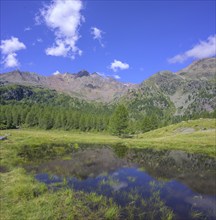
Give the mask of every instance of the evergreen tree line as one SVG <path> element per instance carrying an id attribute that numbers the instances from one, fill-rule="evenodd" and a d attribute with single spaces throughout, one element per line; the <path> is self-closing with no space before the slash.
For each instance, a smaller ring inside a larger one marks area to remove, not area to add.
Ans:
<path id="1" fill-rule="evenodd" d="M 204 111 L 199 113 L 189 114 L 176 116 L 172 117 L 170 121 L 172 125 L 173 124 L 178 123 L 182 121 L 193 120 L 201 118 L 216 118 L 216 108 L 214 111 L 210 112 Z"/>
<path id="2" fill-rule="evenodd" d="M 44 129 L 62 129 L 67 130 L 78 129 L 82 131 L 91 131 L 89 130 L 102 131 L 107 129 L 109 121 L 110 116 L 107 114 L 95 114 L 86 112 L 81 110 L 77 110 L 60 107 L 47 106 L 36 104 L 30 106 L 25 104 L 17 105 L 4 105 L 0 106 L 0 129 L 8 129 L 22 127 L 36 127 Z"/>
<path id="3" fill-rule="evenodd" d="M 79 110 L 65 107 L 55 106 L 47 106 L 39 104 L 20 104 L 19 105 L 17 101 L 16 104 L 0 105 L 0 129 L 10 129 L 22 127 L 37 128 L 46 129 L 44 130 L 53 129 L 75 130 L 86 131 L 108 131 L 113 134 L 121 136 L 123 134 L 133 134 L 139 132 L 146 132 L 159 127 L 158 119 L 156 115 L 147 115 L 143 117 L 138 120 L 134 120 L 134 118 L 130 118 L 128 110 L 124 105 L 118 105 L 112 112 L 108 111 L 94 112 L 83 109 Z"/>
<path id="4" fill-rule="evenodd" d="M 190 119 L 205 118 L 214 118 L 216 115 L 216 111 L 212 112 L 213 113 L 204 112 L 195 115 L 179 116 L 172 117 L 164 119 L 153 112 L 152 114 L 139 115 L 138 119 L 133 118 L 127 108 L 123 105 L 118 105 L 113 112 L 99 111 L 94 113 L 88 109 L 74 109 L 66 107 L 54 106 L 47 106 L 39 104 L 19 104 L 16 101 L 16 104 L 0 105 L 0 129 L 10 129 L 22 127 L 32 127 L 44 129 L 46 130 L 51 129 L 78 130 L 83 131 L 108 131 L 113 134 L 120 136 L 124 134 L 133 134 L 142 132 L 146 132 L 171 124 Z"/>

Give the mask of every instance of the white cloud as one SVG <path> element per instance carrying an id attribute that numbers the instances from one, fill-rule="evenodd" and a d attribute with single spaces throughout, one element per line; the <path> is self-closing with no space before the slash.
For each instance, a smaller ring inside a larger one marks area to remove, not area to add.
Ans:
<path id="1" fill-rule="evenodd" d="M 212 35 L 211 37 L 210 35 L 206 41 L 201 41 L 192 48 L 189 50 L 181 54 L 179 54 L 169 59 L 168 60 L 169 63 L 182 63 L 190 58 L 199 59 L 215 56 L 216 54 L 216 35 Z"/>
<path id="2" fill-rule="evenodd" d="M 91 27 L 91 34 L 93 35 L 93 39 L 98 40 L 101 46 L 104 47 L 104 44 L 102 42 L 102 35 L 104 32 L 96 27 Z"/>
<path id="3" fill-rule="evenodd" d="M 38 38 L 31 44 L 34 46 L 38 43 L 42 43 L 43 41 L 43 39 L 39 38 Z"/>
<path id="4" fill-rule="evenodd" d="M 116 74 L 107 75 L 107 74 L 101 72 L 97 72 L 97 74 L 104 78 L 108 78 L 109 77 L 117 79 L 118 79 L 122 78 L 118 75 Z"/>
<path id="5" fill-rule="evenodd" d="M 100 72 L 96 72 L 97 74 L 103 77 L 107 77 L 105 73 Z"/>
<path id="6" fill-rule="evenodd" d="M 99 29 L 95 27 L 91 27 L 91 34 L 92 34 L 94 39 L 102 39 L 102 32 L 103 34 L 102 30 Z"/>
<path id="7" fill-rule="evenodd" d="M 57 46 L 54 46 L 46 49 L 45 51 L 47 55 L 57 56 L 61 56 L 66 57 L 70 49 L 70 48 L 67 47 L 66 49 L 66 46 L 63 41 L 59 40 L 56 41 Z"/>
<path id="8" fill-rule="evenodd" d="M 1 42 L 0 48 L 3 55 L 2 58 L 2 62 L 6 68 L 11 67 L 15 67 L 19 66 L 19 63 L 16 57 L 18 55 L 14 52 L 24 49 L 26 49 L 26 45 L 25 47 L 24 43 L 20 42 L 18 38 L 14 37 L 11 37 L 11 39 L 3 40 Z"/>
<path id="9" fill-rule="evenodd" d="M 111 63 L 110 68 L 111 69 L 115 72 L 117 72 L 119 70 L 124 70 L 129 68 L 129 64 L 121 62 L 122 61 L 115 60 Z"/>
<path id="10" fill-rule="evenodd" d="M 61 74 L 58 70 L 54 72 L 53 75 L 57 75 Z"/>
<path id="11" fill-rule="evenodd" d="M 30 31 L 32 29 L 29 27 L 27 27 L 23 30 L 26 31 Z"/>
<path id="12" fill-rule="evenodd" d="M 7 54 L 12 53 L 16 51 L 18 51 L 22 49 L 25 49 L 26 47 L 23 43 L 19 41 L 19 39 L 15 37 L 11 37 L 11 39 L 3 40 L 1 41 L 1 45 L 0 47 L 2 51 L 3 54 Z"/>
<path id="13" fill-rule="evenodd" d="M 120 79 L 121 77 L 120 76 L 115 74 L 115 75 L 112 76 L 116 79 Z"/>
<path id="14" fill-rule="evenodd" d="M 41 17 L 40 10 L 35 16 L 34 21 L 35 19 L 35 25 L 41 25 L 43 23 Z"/>
<path id="15" fill-rule="evenodd" d="M 44 41 L 40 38 L 37 38 L 37 42 L 42 43 Z"/>
<path id="16" fill-rule="evenodd" d="M 11 53 L 7 55 L 3 61 L 5 67 L 8 68 L 15 67 L 19 66 L 19 63 L 16 57 L 18 55 L 15 53 Z"/>
<path id="17" fill-rule="evenodd" d="M 76 55 L 81 55 L 82 51 L 76 46 L 77 42 L 80 37 L 79 32 L 79 28 L 81 24 L 84 20 L 84 18 L 81 14 L 81 12 L 83 5 L 81 0 L 53 0 L 51 3 L 40 10 L 40 15 L 36 15 L 36 24 L 44 23 L 54 32 L 55 38 L 55 42 L 53 46 L 46 49 L 45 51 L 47 55 L 58 56 L 69 57 L 74 59 Z M 40 22 L 39 17 L 41 20 Z"/>

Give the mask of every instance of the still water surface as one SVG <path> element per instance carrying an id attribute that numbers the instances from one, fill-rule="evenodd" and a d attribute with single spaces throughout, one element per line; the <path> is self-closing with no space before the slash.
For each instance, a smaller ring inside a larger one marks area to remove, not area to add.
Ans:
<path id="1" fill-rule="evenodd" d="M 57 190 L 62 187 L 69 187 L 75 190 L 81 190 L 87 192 L 94 192 L 112 198 L 117 204 L 125 209 L 121 216 L 122 219 L 140 219 L 165 219 L 171 211 L 174 215 L 174 219 L 208 219 L 212 220 L 216 218 L 216 159 L 203 155 L 195 154 L 191 154 L 181 151 L 174 151 L 146 149 L 129 149 L 123 146 L 106 146 L 80 145 L 79 147 L 75 146 L 71 152 L 67 157 L 57 158 L 47 161 L 42 160 L 38 163 L 30 164 L 25 168 L 29 171 L 34 172 L 36 179 L 48 185 L 50 189 Z"/>

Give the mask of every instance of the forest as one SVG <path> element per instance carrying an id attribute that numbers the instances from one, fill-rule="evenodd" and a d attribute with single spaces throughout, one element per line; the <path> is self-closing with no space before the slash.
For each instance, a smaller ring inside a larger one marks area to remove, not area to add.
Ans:
<path id="1" fill-rule="evenodd" d="M 91 131 L 96 132 L 109 132 L 116 135 L 142 133 L 152 130 L 185 120 L 201 118 L 211 118 L 215 117 L 215 110 L 213 113 L 203 112 L 197 114 L 191 115 L 175 116 L 171 115 L 165 116 L 162 111 L 158 113 L 159 110 L 150 112 L 147 108 L 146 111 L 138 112 L 132 106 L 125 102 L 126 103 L 105 104 L 93 102 L 92 103 L 88 102 L 62 94 L 58 94 L 56 91 L 22 86 L 12 85 L 14 86 L 0 86 L 0 93 L 1 97 L 0 104 L 0 129 L 31 128 L 51 129 L 74 130 L 79 130 L 85 132 Z"/>

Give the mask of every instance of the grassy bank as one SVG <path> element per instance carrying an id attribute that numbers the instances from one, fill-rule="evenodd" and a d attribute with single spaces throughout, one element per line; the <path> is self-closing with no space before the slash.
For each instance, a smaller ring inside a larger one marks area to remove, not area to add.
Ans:
<path id="1" fill-rule="evenodd" d="M 215 157 L 216 155 L 216 119 L 199 119 L 197 120 L 192 120 L 186 121 L 176 124 L 175 124 L 146 133 L 138 135 L 139 142 L 143 143 L 143 145 L 163 149 L 171 149 L 182 150 L 187 152 L 204 154 Z"/>
<path id="2" fill-rule="evenodd" d="M 0 136 L 9 135 L 7 140 L 0 142 L 1 146 L 1 150 L 4 155 L 3 158 L 4 159 L 11 155 L 11 151 L 8 156 L 7 151 L 11 148 L 16 149 L 24 145 L 56 144 L 59 145 L 63 144 L 78 143 L 112 144 L 120 143 L 125 145 L 129 147 L 137 147 L 144 148 L 148 147 L 152 148 L 152 147 L 160 149 L 172 149 L 183 150 L 189 152 L 199 153 L 206 154 L 212 156 L 216 156 L 215 137 L 215 119 L 201 119 L 197 120 L 193 120 L 169 126 L 152 131 L 142 134 L 136 135 L 132 138 L 121 138 L 107 134 L 93 133 L 87 133 L 57 130 L 51 130 L 47 131 L 43 130 L 22 129 L 14 130 L 4 130 L 0 131 Z"/>
<path id="3" fill-rule="evenodd" d="M 90 219 L 118 219 L 119 209 L 116 204 L 114 204 L 112 200 L 102 196 L 97 195 L 94 193 L 74 192 L 73 190 L 65 189 L 53 192 L 48 190 L 44 184 L 36 182 L 33 177 L 26 175 L 26 173 L 21 167 L 9 172 L 1 174 L 1 219 L 10 220 L 25 220 L 66 219 L 75 219 L 79 220 Z"/>

